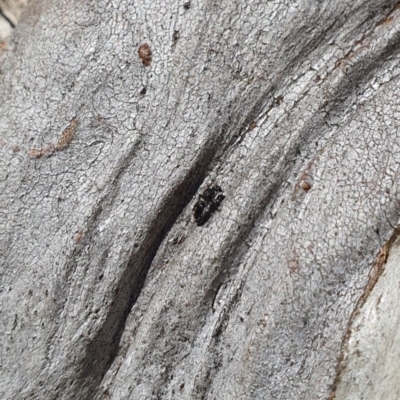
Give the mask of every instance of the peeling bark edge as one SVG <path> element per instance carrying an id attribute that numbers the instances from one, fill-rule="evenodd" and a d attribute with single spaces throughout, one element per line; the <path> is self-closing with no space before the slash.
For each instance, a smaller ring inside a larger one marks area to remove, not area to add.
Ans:
<path id="1" fill-rule="evenodd" d="M 355 319 L 360 313 L 368 298 L 385 269 L 385 265 L 387 261 L 391 248 L 396 241 L 400 238 L 400 224 L 393 228 L 393 230 L 389 237 L 381 247 L 376 255 L 369 273 L 368 281 L 349 318 L 342 341 L 341 348 L 336 367 L 336 373 L 332 388 L 327 400 L 334 400 L 336 396 L 336 390 L 342 376 L 342 373 L 346 366 L 344 359 L 345 352 L 347 348 L 350 336 L 351 336 L 353 323 Z"/>
<path id="2" fill-rule="evenodd" d="M 4 19 L 9 23 L 10 27 L 14 29 L 16 26 L 11 20 L 4 12 L 0 6 L 0 16 Z"/>

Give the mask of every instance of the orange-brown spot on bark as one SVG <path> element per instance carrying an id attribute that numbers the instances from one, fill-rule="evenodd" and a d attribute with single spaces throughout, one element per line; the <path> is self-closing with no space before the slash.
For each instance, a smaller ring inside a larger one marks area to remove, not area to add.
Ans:
<path id="1" fill-rule="evenodd" d="M 257 126 L 256 121 L 255 123 L 254 121 L 250 123 L 249 128 L 251 130 L 253 129 Z"/>
<path id="2" fill-rule="evenodd" d="M 379 26 L 384 25 L 390 23 L 393 19 L 393 17 L 385 17 L 383 18 L 375 24 L 377 25 L 375 26 Z"/>
<path id="3" fill-rule="evenodd" d="M 39 149 L 33 148 L 32 148 L 28 150 L 28 154 L 33 157 L 36 158 L 40 158 L 47 154 L 46 148 Z"/>
<path id="4" fill-rule="evenodd" d="M 78 231 L 75 237 L 75 243 L 79 243 L 81 240 L 83 235 L 83 231 L 82 230 L 78 230 Z"/>
<path id="5" fill-rule="evenodd" d="M 16 153 L 20 151 L 20 147 L 18 145 L 14 145 L 16 146 L 13 146 L 12 150 L 15 154 Z"/>
<path id="6" fill-rule="evenodd" d="M 303 181 L 301 184 L 302 189 L 306 191 L 310 190 L 311 188 L 311 186 L 307 181 Z"/>
<path id="7" fill-rule="evenodd" d="M 138 54 L 144 66 L 149 66 L 152 60 L 152 53 L 150 48 L 148 44 L 144 43 L 143 45 L 142 43 L 138 49 Z"/>
<path id="8" fill-rule="evenodd" d="M 55 150 L 58 151 L 63 149 L 68 146 L 71 142 L 74 136 L 74 135 L 78 121 L 76 117 L 74 117 L 70 122 L 68 126 L 65 128 L 57 142 L 55 146 Z"/>
<path id="9" fill-rule="evenodd" d="M 68 146 L 71 142 L 74 136 L 74 135 L 78 121 L 76 117 L 71 119 L 69 124 L 63 131 L 60 137 L 57 141 L 55 145 L 51 144 L 48 146 L 40 148 L 41 149 L 32 148 L 27 151 L 29 155 L 35 158 L 40 158 L 44 156 L 50 156 L 56 152 L 61 150 Z"/>

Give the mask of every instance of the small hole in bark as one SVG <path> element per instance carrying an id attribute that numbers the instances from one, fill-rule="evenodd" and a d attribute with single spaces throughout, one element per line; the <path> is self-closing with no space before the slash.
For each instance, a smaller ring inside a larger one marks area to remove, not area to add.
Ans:
<path id="1" fill-rule="evenodd" d="M 179 36 L 179 31 L 175 30 L 174 31 L 174 32 L 172 36 L 173 44 L 176 44 L 179 39 L 180 35 Z"/>

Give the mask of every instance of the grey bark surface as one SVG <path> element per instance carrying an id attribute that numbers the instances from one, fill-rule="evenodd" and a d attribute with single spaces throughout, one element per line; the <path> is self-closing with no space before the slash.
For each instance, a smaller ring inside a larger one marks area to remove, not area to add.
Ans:
<path id="1" fill-rule="evenodd" d="M 92 1 L 80 2 L 47 0 L 30 2 L 5 49 L 0 50 L 0 228 L 1 308 L 0 399 L 325 399 L 329 397 L 346 398 L 346 378 L 341 378 L 352 323 L 368 300 L 396 237 L 399 210 L 400 110 L 399 86 L 400 12 L 397 1 L 216 1 Z M 196 226 L 191 212 L 199 193 L 212 184 L 219 184 L 227 198 L 204 226 Z M 147 57 L 137 51 L 145 43 L 152 52 Z"/>

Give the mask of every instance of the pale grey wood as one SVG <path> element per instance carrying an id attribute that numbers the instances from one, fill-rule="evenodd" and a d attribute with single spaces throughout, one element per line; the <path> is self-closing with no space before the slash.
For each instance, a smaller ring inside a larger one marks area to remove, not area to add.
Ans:
<path id="1" fill-rule="evenodd" d="M 0 66 L 0 162 L 1 364 L 0 397 L 4 399 L 324 399 L 333 393 L 341 367 L 337 365 L 350 318 L 366 286 L 375 255 L 398 221 L 400 148 L 398 80 L 400 14 L 395 1 L 270 1 L 266 2 L 152 1 L 78 2 L 45 0 L 32 2 L 10 40 Z M 204 226 L 197 227 L 191 211 L 199 193 L 216 182 L 227 195 L 220 208 Z M 138 48 L 147 43 L 152 56 L 139 58 Z"/>
<path id="2" fill-rule="evenodd" d="M 397 400 L 400 396 L 400 383 L 398 377 L 400 347 L 399 328 L 399 318 L 398 305 L 400 301 L 400 264 L 399 260 L 400 252 L 399 243 L 396 243 L 389 256 L 383 273 L 361 311 L 355 318 L 351 328 L 352 333 L 345 348 L 344 367 L 337 386 L 336 395 L 336 400 L 369 399 Z"/>
<path id="3" fill-rule="evenodd" d="M 0 0 L 0 49 L 6 46 L 6 40 L 10 35 L 17 24 L 23 10 L 27 5 L 29 0 Z"/>

